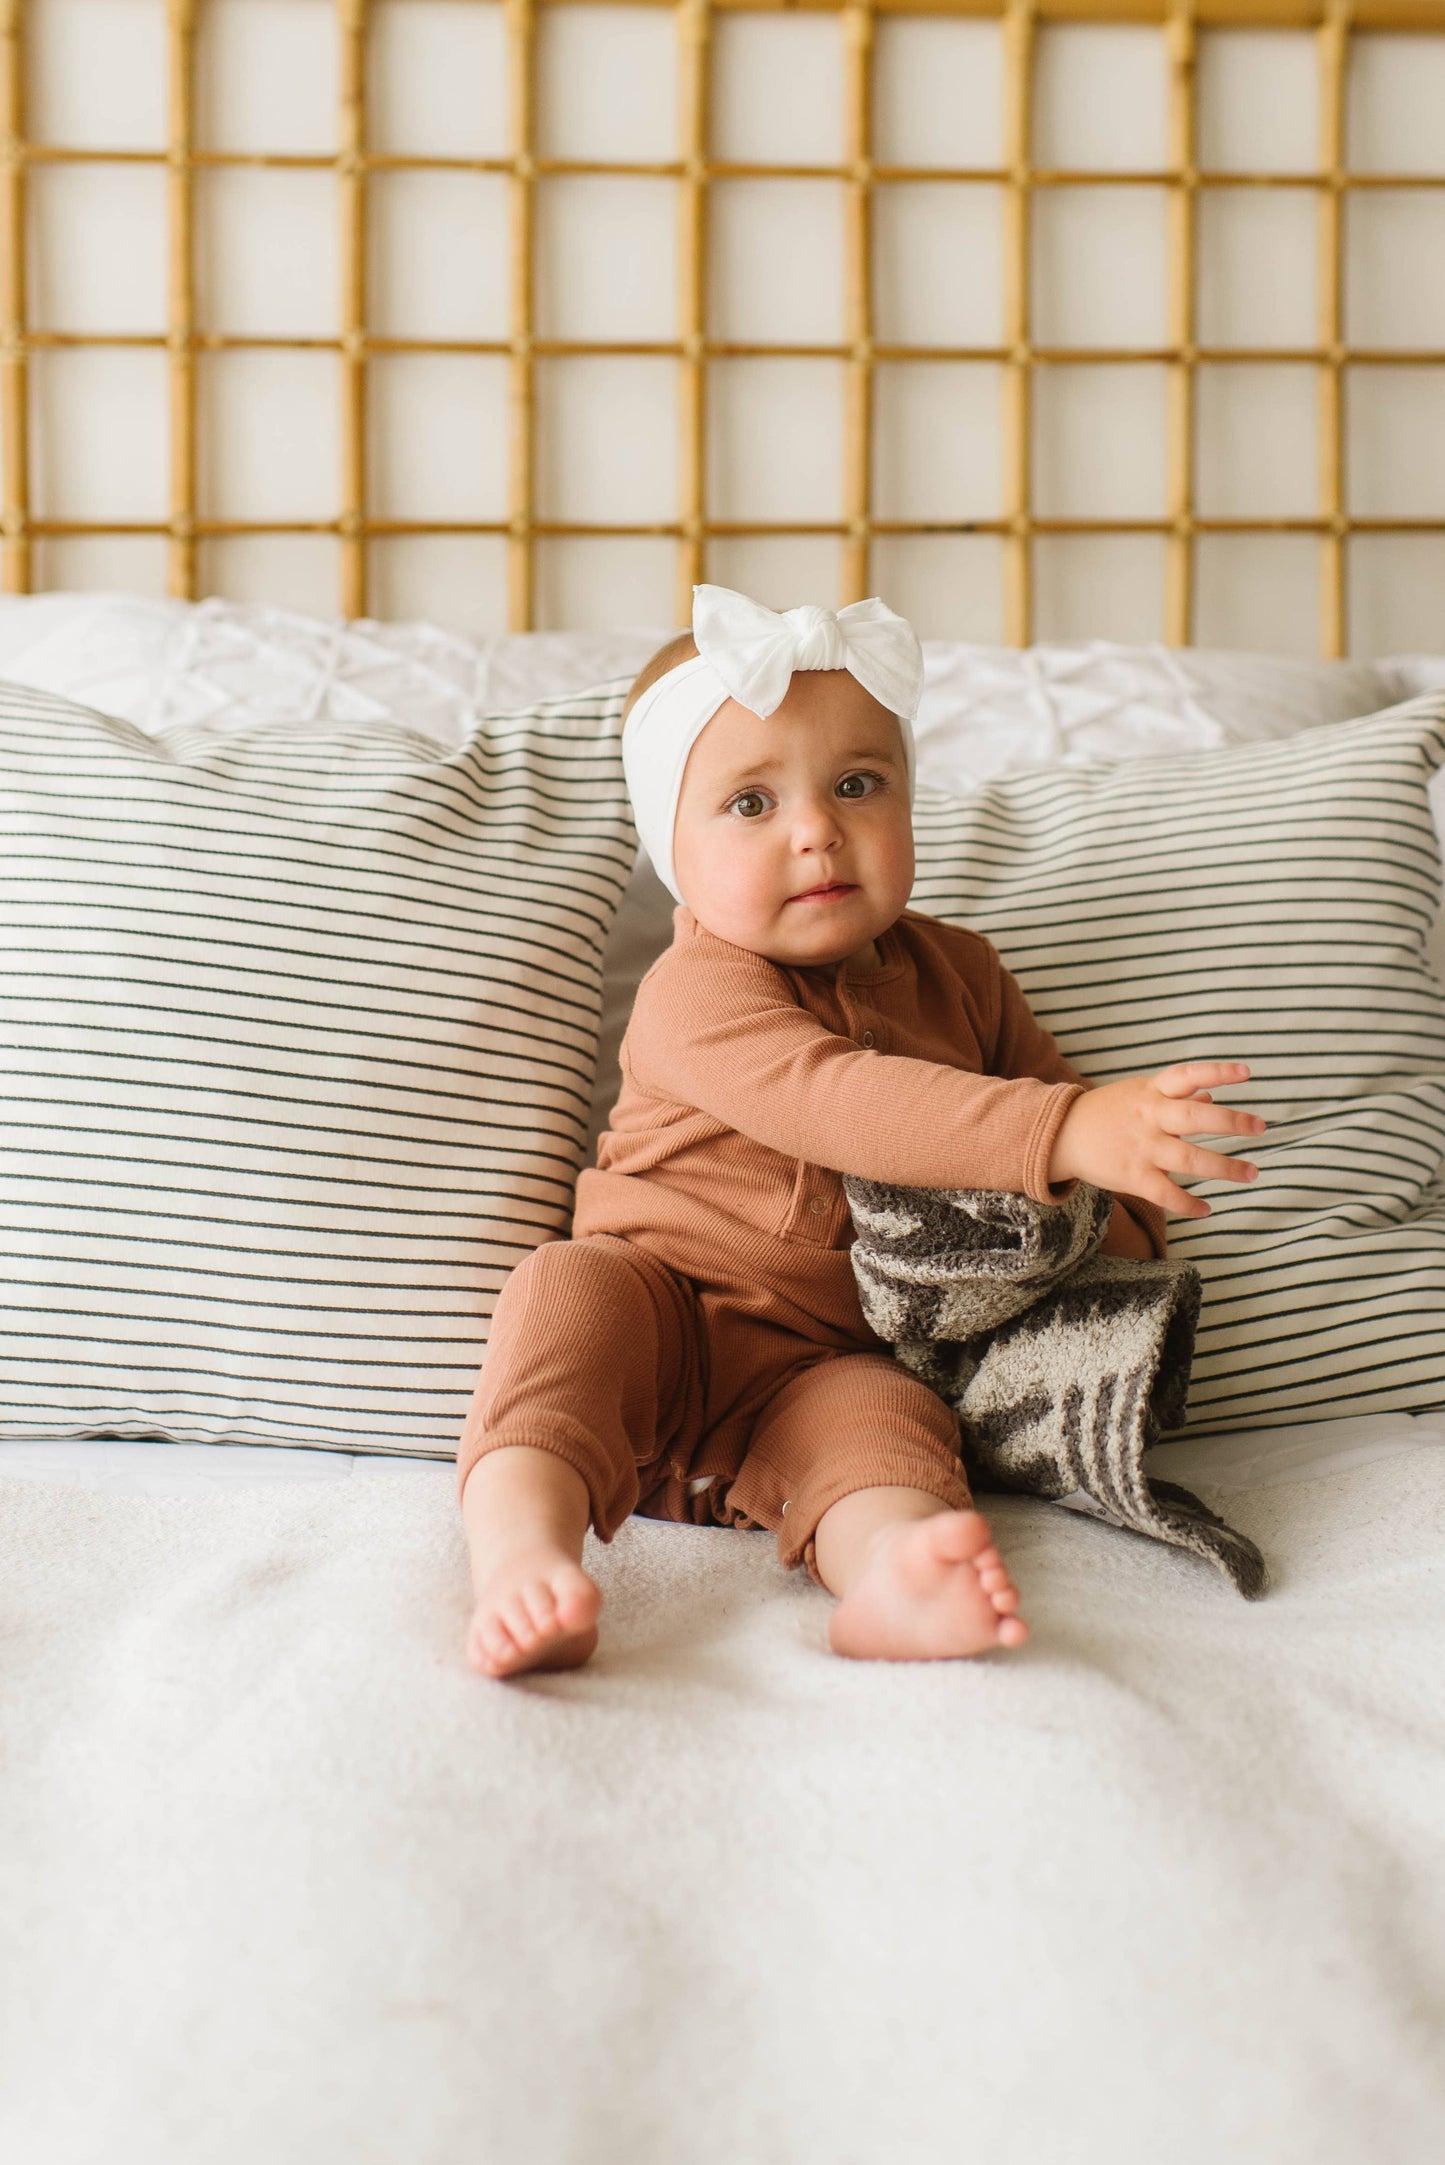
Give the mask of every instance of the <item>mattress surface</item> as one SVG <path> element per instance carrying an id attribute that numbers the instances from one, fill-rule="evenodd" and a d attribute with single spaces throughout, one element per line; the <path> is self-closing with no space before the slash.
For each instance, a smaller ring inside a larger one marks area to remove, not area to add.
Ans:
<path id="1" fill-rule="evenodd" d="M 453 2164 L 464 2158 L 560 2165 L 920 2165 L 977 2157 L 996 2165 L 1434 2164 L 1445 2124 L 1445 1870 L 1445 1439 L 1419 1425 L 1389 1455 L 1347 1460 L 1380 1436 L 1251 1472 L 1242 1438 L 1226 1510 L 1270 1558 L 1275 1590 L 1249 1605 L 1199 1561 L 1028 1498 L 989 1504 L 1034 1633 L 1021 1651 L 944 1664 L 846 1663 L 826 1651 L 827 1595 L 779 1566 L 767 1535 L 631 1521 L 588 1558 L 604 1592 L 602 1647 L 584 1671 L 503 1683 L 472 1676 L 460 1658 L 469 1587 L 449 1467 L 330 1464 L 328 1478 L 226 1479 L 178 1495 L 77 1489 L 58 1479 L 0 1477 L 5 1572 L 0 1601 L 0 2150 L 39 2165 Z"/>
<path id="2" fill-rule="evenodd" d="M 164 1441 L 95 1440 L 91 1441 L 0 1442 L 0 1477 L 56 1482 L 89 1490 L 169 1495 L 280 1482 L 331 1482 L 360 1478 L 394 1482 L 452 1480 L 454 1461 L 245 1445 L 172 1444 Z M 1445 1444 L 1445 1418 L 1437 1414 L 1388 1414 L 1218 1435 L 1162 1445 L 1145 1455 L 1149 1473 L 1189 1485 L 1199 1478 L 1226 1490 L 1275 1485 L 1279 1480 L 1309 1478 Z"/>

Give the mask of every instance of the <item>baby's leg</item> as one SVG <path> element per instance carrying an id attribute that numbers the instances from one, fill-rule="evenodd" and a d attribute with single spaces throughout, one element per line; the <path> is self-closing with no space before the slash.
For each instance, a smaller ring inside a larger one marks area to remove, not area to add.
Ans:
<path id="1" fill-rule="evenodd" d="M 804 1564 L 817 1582 L 841 1598 L 830 1620 L 830 1643 L 836 1652 L 861 1658 L 920 1659 L 960 1656 L 1023 1643 L 1028 1629 L 1017 1615 L 1018 1595 L 972 1500 L 959 1458 L 956 1419 L 944 1402 L 890 1356 L 865 1352 L 827 1355 L 785 1383 L 760 1418 L 727 1503 L 778 1531 L 781 1560 Z"/>
<path id="2" fill-rule="evenodd" d="M 818 1575 L 840 1599 L 828 1626 L 833 1651 L 856 1658 L 917 1659 L 956 1657 L 1023 1643 L 1028 1628 L 1016 1612 L 1019 1598 L 981 1514 L 970 1508 L 947 1508 L 931 1493 L 903 1486 L 878 1486 L 856 1490 L 829 1507 L 814 1536 Z"/>
<path id="3" fill-rule="evenodd" d="M 485 1359 L 458 1451 L 458 1478 L 477 1600 L 467 1639 L 467 1659 L 481 1673 L 501 1677 L 525 1670 L 579 1665 L 595 1650 L 602 1593 L 580 1564 L 589 1525 L 607 1542 L 638 1502 L 637 1460 L 689 1410 L 689 1291 L 655 1260 L 613 1239 L 547 1242 L 513 1270 L 499 1298 Z"/>
<path id="4" fill-rule="evenodd" d="M 473 1466 L 462 1495 L 476 1603 L 465 1649 L 471 1667 L 499 1677 L 531 1669 L 579 1666 L 595 1649 L 602 1594 L 580 1564 L 590 1517 L 590 1498 L 585 1480 L 563 1459 L 544 1449 L 518 1445 L 488 1450 Z"/>

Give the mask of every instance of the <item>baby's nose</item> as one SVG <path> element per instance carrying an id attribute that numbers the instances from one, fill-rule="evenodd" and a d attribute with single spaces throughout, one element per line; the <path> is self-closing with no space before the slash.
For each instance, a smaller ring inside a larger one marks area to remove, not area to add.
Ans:
<path id="1" fill-rule="evenodd" d="M 798 831 L 811 846 L 835 845 L 841 838 L 841 827 L 836 809 L 828 800 L 820 799 L 799 808 L 797 822 Z"/>

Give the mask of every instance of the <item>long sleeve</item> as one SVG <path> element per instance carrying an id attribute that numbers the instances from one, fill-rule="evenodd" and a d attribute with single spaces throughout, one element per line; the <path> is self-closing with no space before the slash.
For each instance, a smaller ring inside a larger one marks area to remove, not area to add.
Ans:
<path id="1" fill-rule="evenodd" d="M 784 973 L 760 955 L 711 939 L 679 969 L 670 954 L 643 980 L 634 1008 L 625 1050 L 634 1082 L 648 1094 L 690 1106 L 781 1154 L 865 1178 L 906 1185 L 992 1188 L 1052 1201 L 1047 1170 L 1058 1126 L 1086 1083 L 1079 1077 L 998 1076 L 861 1047 L 829 1029 L 800 1005 Z M 1010 1026 L 1022 1049 L 1025 1037 L 1016 1018 Z"/>

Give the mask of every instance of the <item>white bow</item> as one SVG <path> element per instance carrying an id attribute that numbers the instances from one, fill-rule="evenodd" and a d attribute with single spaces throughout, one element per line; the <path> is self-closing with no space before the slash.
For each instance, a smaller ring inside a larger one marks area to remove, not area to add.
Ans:
<path id="1" fill-rule="evenodd" d="M 922 692 L 923 654 L 912 626 L 875 597 L 837 611 L 807 605 L 779 614 L 733 590 L 711 585 L 694 586 L 693 637 L 699 652 L 653 681 L 631 708 L 621 741 L 625 778 L 641 842 L 664 884 L 680 902 L 672 854 L 672 836 L 685 766 L 694 741 L 729 696 L 764 719 L 779 706 L 797 669 L 844 669 L 898 718 L 911 803 L 915 766 L 912 724 Z"/>
<path id="2" fill-rule="evenodd" d="M 837 612 L 807 604 L 778 614 L 741 593 L 715 585 L 695 585 L 692 629 L 695 644 L 716 672 L 731 697 L 765 719 L 784 699 L 795 670 L 845 669 L 886 708 L 910 722 L 916 717 L 923 684 L 923 651 L 911 625 L 876 596 L 850 605 Z"/>

